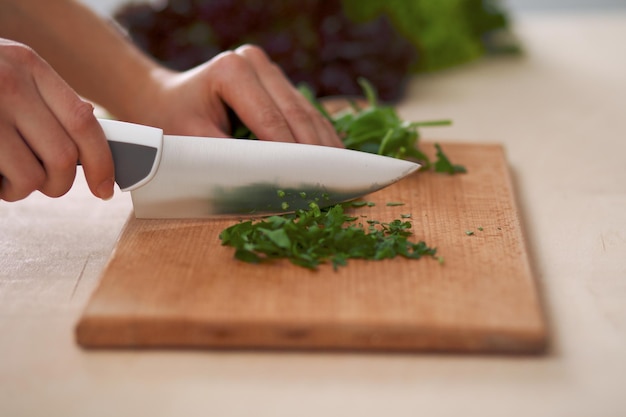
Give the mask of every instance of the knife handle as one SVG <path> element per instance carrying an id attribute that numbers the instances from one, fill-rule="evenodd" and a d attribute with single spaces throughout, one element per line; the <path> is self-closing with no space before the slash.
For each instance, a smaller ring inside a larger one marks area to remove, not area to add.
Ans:
<path id="1" fill-rule="evenodd" d="M 163 144 L 163 130 L 158 128 L 125 122 L 103 119 L 98 120 L 108 141 L 113 157 L 115 173 L 115 180 L 122 191 L 131 191 L 150 181 L 157 172 L 161 156 Z"/>

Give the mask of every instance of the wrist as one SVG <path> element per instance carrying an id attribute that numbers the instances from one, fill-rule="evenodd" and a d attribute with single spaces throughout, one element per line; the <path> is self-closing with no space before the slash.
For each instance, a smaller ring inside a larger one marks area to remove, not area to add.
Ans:
<path id="1" fill-rule="evenodd" d="M 162 117 L 160 109 L 164 107 L 163 103 L 166 93 L 168 85 L 176 73 L 166 68 L 156 64 L 144 68 L 140 71 L 135 71 L 135 75 L 129 79 L 126 88 L 116 87 L 121 91 L 125 91 L 122 94 L 118 93 L 113 95 L 111 106 L 105 106 L 109 112 L 117 118 L 126 121 L 154 126 L 159 126 L 159 119 Z"/>

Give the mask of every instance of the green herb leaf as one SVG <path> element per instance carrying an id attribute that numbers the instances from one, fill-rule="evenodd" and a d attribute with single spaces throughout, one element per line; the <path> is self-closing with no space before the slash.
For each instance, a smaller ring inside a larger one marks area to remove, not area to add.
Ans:
<path id="1" fill-rule="evenodd" d="M 435 172 L 446 173 L 452 175 L 458 173 L 466 173 L 467 171 L 464 166 L 452 164 L 447 156 L 443 152 L 439 144 L 435 144 L 437 160 L 434 165 Z"/>
<path id="2" fill-rule="evenodd" d="M 272 243 L 276 244 L 278 247 L 286 249 L 290 247 L 291 241 L 284 228 L 274 230 L 259 228 L 259 231 L 269 238 Z"/>

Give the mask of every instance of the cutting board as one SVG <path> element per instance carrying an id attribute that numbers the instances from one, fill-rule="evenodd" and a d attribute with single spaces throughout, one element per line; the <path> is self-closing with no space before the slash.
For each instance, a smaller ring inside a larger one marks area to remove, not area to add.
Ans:
<path id="1" fill-rule="evenodd" d="M 349 260 L 348 265 L 335 270 L 328 264 L 313 272 L 283 260 L 265 264 L 247 264 L 233 258 L 234 249 L 222 246 L 218 234 L 237 220 L 149 220 L 130 217 L 76 329 L 77 343 L 86 348 L 130 347 L 135 348 L 229 348 L 335 350 L 537 353 L 545 350 L 547 334 L 539 296 L 528 257 L 508 164 L 502 146 L 491 144 L 450 144 L 442 147 L 453 162 L 467 166 L 468 173 L 454 176 L 422 171 L 365 198 L 376 206 L 350 209 L 363 219 L 390 221 L 410 213 L 415 238 L 438 248 L 443 264 L 434 259 L 411 260 L 400 258 L 378 261 Z M 403 206 L 388 206 L 387 202 L 404 202 Z M 434 146 L 424 143 L 421 148 L 428 151 Z"/>

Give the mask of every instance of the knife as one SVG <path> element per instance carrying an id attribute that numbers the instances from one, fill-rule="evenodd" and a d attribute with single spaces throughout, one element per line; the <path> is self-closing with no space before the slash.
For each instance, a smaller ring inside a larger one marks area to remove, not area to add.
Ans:
<path id="1" fill-rule="evenodd" d="M 180 218 L 253 217 L 287 213 L 308 207 L 313 202 L 317 203 L 321 208 L 352 200 L 388 186 L 419 169 L 420 165 L 409 161 L 352 150 L 316 145 L 253 140 L 165 135 L 160 128 L 112 120 L 98 119 L 113 154 L 116 182 L 122 191 L 130 191 L 136 218 Z"/>

